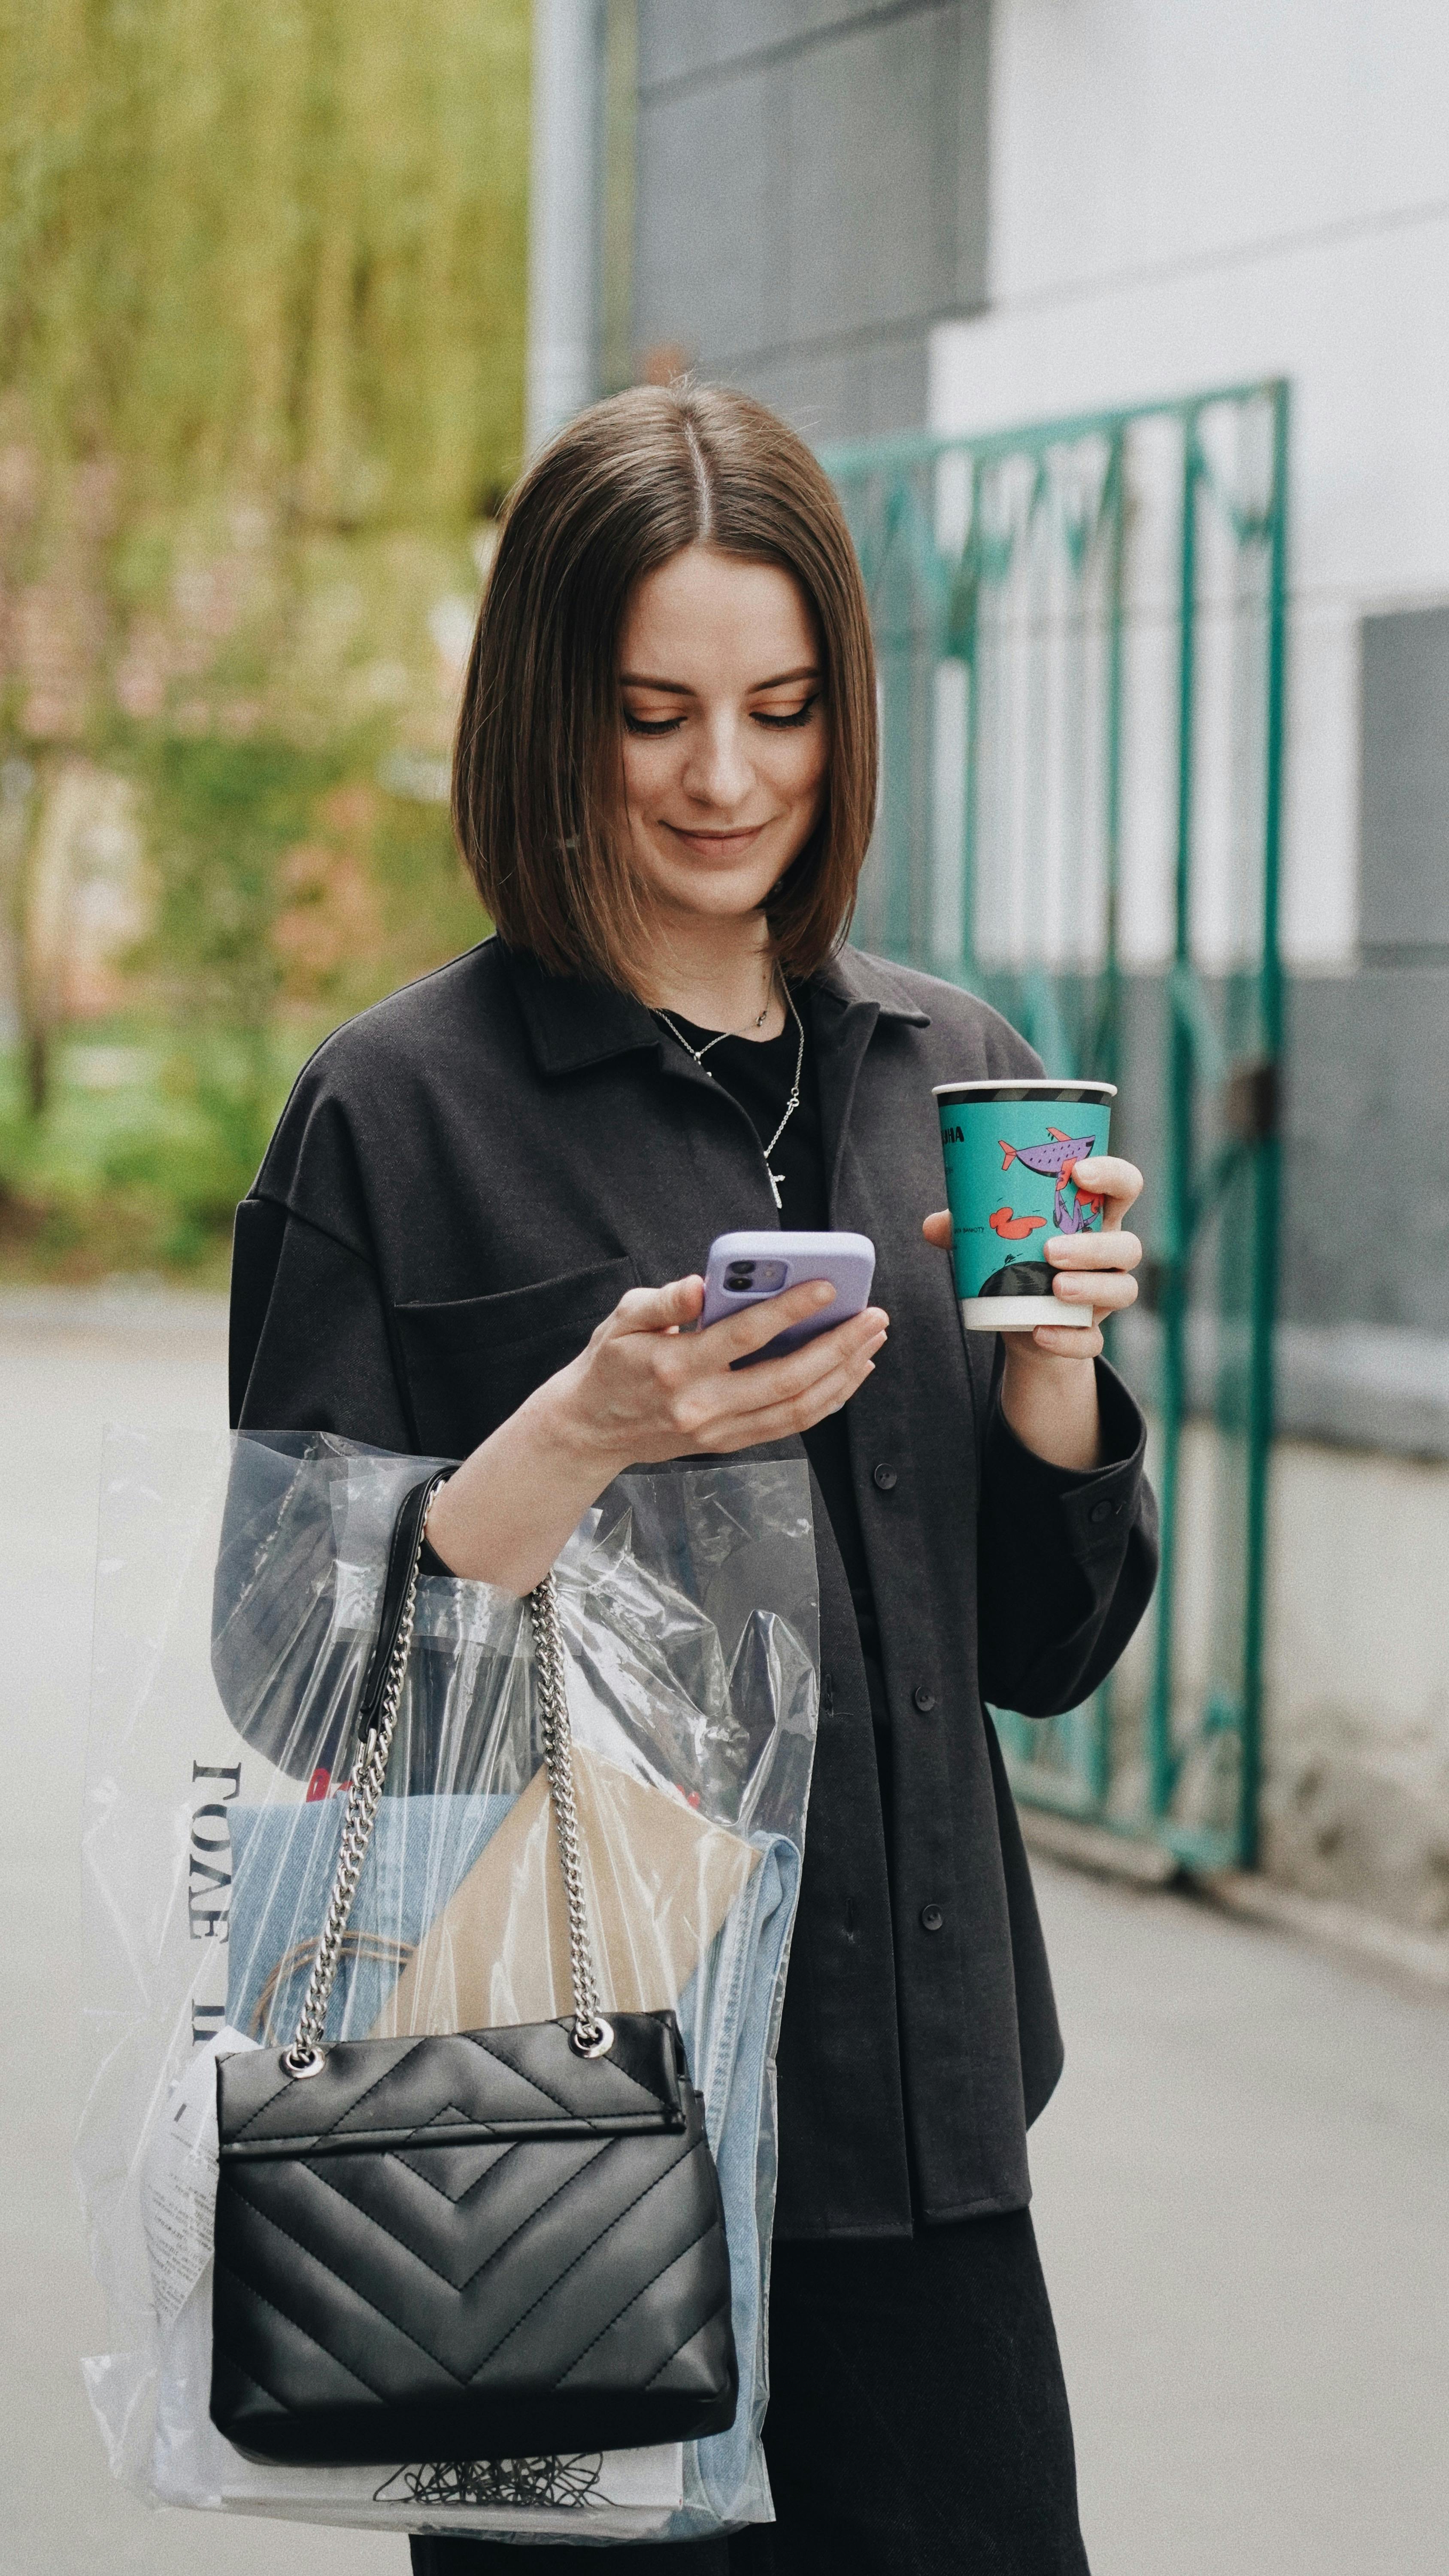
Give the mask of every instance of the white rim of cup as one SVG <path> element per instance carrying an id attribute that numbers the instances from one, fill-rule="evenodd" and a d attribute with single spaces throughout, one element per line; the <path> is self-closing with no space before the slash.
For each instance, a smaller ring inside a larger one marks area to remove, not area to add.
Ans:
<path id="1" fill-rule="evenodd" d="M 970 1094 L 994 1096 L 1007 1092 L 1104 1101 L 1118 1097 L 1118 1086 L 1090 1078 L 1014 1078 L 1009 1076 L 968 1080 L 931 1086 L 933 1097 L 960 1096 Z"/>

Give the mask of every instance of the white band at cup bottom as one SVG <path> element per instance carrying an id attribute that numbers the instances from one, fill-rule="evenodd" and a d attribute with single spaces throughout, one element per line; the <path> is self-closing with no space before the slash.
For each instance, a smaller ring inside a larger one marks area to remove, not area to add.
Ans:
<path id="1" fill-rule="evenodd" d="M 1025 1295 L 1016 1297 L 966 1298 L 959 1300 L 964 1327 L 969 1331 L 1027 1330 L 1042 1324 L 1089 1331 L 1096 1321 L 1093 1309 L 1072 1308 L 1050 1296 Z"/>

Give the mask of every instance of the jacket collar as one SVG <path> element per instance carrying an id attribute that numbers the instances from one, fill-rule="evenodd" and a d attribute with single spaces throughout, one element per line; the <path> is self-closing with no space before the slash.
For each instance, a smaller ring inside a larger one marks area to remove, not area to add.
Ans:
<path id="1" fill-rule="evenodd" d="M 847 945 L 813 980 L 814 991 L 846 1012 L 873 1007 L 878 1018 L 921 1027 L 930 1026 L 929 1015 L 914 998 L 906 974 L 888 962 Z"/>
<path id="2" fill-rule="evenodd" d="M 535 959 L 496 940 L 541 1072 L 560 1075 L 664 1042 L 656 1022 L 643 1004 L 615 988 L 548 973 Z M 912 998 L 905 976 L 888 963 L 847 946 L 812 980 L 812 989 L 826 1006 L 821 1038 L 841 1032 L 858 1014 L 920 1026 L 929 1026 L 929 1017 Z"/>

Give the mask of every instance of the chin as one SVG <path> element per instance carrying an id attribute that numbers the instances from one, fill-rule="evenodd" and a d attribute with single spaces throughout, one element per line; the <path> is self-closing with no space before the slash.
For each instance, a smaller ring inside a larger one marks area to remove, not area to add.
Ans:
<path id="1" fill-rule="evenodd" d="M 645 872 L 646 882 L 657 899 L 672 909 L 712 919 L 743 918 L 761 912 L 781 872 L 779 868 L 762 869 L 756 866 L 747 871 L 711 868 L 708 862 L 699 861 L 688 867 L 651 868 Z"/>

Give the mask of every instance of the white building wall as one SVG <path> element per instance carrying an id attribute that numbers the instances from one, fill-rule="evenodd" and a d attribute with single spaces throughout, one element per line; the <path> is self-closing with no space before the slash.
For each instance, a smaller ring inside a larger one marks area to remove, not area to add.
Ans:
<path id="1" fill-rule="evenodd" d="M 993 36 L 989 311 L 975 320 L 939 325 L 932 344 L 930 419 L 940 429 L 972 431 L 1281 374 L 1294 382 L 1291 551 L 1292 612 L 1283 939 L 1289 965 L 1333 971 L 1352 965 L 1357 923 L 1358 619 L 1367 611 L 1449 599 L 1449 11 L 1429 0 L 1130 0 L 998 0 Z"/>

